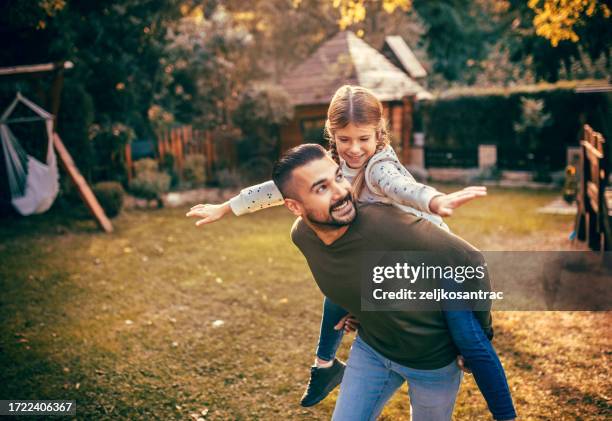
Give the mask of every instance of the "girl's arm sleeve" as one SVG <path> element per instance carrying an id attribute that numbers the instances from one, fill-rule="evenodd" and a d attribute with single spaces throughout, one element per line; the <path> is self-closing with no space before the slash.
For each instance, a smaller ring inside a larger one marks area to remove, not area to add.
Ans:
<path id="1" fill-rule="evenodd" d="M 230 199 L 230 206 L 234 214 L 238 216 L 258 211 L 259 210 L 274 206 L 282 205 L 284 202 L 282 195 L 272 180 L 266 182 L 243 189 L 239 194 Z"/>
<path id="2" fill-rule="evenodd" d="M 378 194 L 384 195 L 399 204 L 406 205 L 427 213 L 432 213 L 428 205 L 433 197 L 444 194 L 434 188 L 417 182 L 409 173 L 404 174 L 391 162 L 386 161 L 374 164 L 371 170 L 370 178 L 372 186 Z"/>

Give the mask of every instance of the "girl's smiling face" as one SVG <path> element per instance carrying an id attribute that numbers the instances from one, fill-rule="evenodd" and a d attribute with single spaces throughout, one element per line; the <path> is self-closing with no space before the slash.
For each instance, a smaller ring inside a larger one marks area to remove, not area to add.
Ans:
<path id="1" fill-rule="evenodd" d="M 361 168 L 376 152 L 377 142 L 376 126 L 371 125 L 359 126 L 350 123 L 346 126 L 335 130 L 334 139 L 335 137 L 336 147 L 338 154 L 346 163 L 350 168 L 357 169 Z"/>

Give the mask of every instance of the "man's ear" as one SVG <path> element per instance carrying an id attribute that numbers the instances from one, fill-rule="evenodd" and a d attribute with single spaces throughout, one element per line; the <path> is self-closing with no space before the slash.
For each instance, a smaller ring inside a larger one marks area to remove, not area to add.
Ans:
<path id="1" fill-rule="evenodd" d="M 302 203 L 294 199 L 289 198 L 285 198 L 285 205 L 294 215 L 299 217 L 303 215 L 303 208 Z"/>

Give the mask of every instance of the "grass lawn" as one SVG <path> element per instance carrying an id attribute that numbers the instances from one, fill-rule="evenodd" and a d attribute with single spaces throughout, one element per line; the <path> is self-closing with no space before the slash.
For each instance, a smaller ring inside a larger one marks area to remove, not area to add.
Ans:
<path id="1" fill-rule="evenodd" d="M 187 209 L 125 212 L 114 221 L 116 232 L 108 236 L 97 231 L 93 222 L 68 220 L 57 211 L 35 217 L 3 220 L 0 229 L 0 373 L 0 399 L 76 399 L 78 419 L 112 420 L 125 419 L 189 419 L 190 414 L 205 412 L 205 420 L 330 419 L 337 392 L 313 409 L 300 408 L 298 402 L 307 380 L 318 331 L 322 298 L 299 251 L 290 242 L 289 231 L 293 218 L 286 210 L 278 208 L 196 229 L 184 215 Z M 494 314 L 495 344 L 507 371 L 520 419 L 603 419 L 612 415 L 610 313 L 572 312 L 507 312 Z M 491 189 L 489 197 L 459 210 L 448 222 L 452 230 L 483 250 L 535 250 L 568 248 L 572 217 L 539 215 L 534 210 L 555 198 L 555 193 Z M 489 420 L 488 412 L 471 376 L 465 377 L 454 414 L 457 420 Z M 409 420 L 405 385 L 384 410 L 382 420 Z M 346 359 L 352 338 L 345 338 L 340 356 Z"/>

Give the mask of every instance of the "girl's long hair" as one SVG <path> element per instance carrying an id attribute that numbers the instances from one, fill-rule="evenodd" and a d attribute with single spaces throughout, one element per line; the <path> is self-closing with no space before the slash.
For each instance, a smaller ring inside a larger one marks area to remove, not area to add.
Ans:
<path id="1" fill-rule="evenodd" d="M 384 149 L 390 142 L 386 121 L 383 116 L 383 108 L 382 104 L 371 91 L 364 87 L 348 85 L 344 85 L 337 90 L 331 101 L 328 111 L 324 134 L 328 141 L 332 158 L 340 165 L 340 159 L 337 149 L 335 137 L 336 130 L 346 127 L 350 123 L 359 126 L 374 126 L 376 133 L 376 153 Z M 354 198 L 359 198 L 365 186 L 365 171 L 370 157 L 359 170 L 353 182 Z"/>

